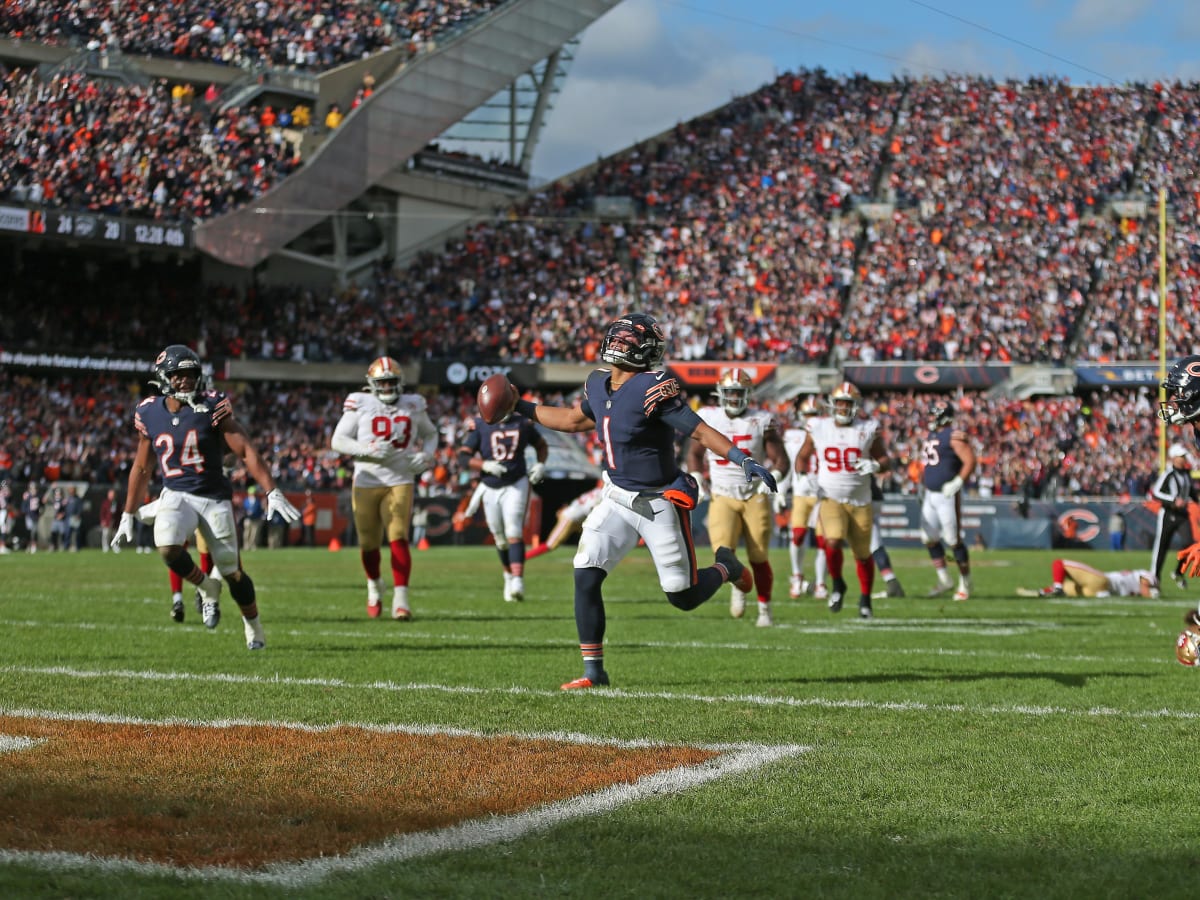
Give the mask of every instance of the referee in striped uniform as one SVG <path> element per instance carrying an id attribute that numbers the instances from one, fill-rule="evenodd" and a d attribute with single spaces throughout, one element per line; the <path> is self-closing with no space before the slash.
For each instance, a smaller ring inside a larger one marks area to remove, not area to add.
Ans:
<path id="1" fill-rule="evenodd" d="M 1176 532 L 1182 527 L 1189 527 L 1188 505 L 1193 495 L 1193 484 L 1188 450 L 1181 443 L 1172 443 L 1167 452 L 1169 465 L 1160 475 L 1151 492 L 1152 497 L 1162 503 L 1157 517 L 1155 537 L 1152 548 L 1152 570 L 1161 583 L 1162 568 Z M 1181 589 L 1186 589 L 1186 581 L 1177 560 L 1172 573 L 1172 578 Z"/>

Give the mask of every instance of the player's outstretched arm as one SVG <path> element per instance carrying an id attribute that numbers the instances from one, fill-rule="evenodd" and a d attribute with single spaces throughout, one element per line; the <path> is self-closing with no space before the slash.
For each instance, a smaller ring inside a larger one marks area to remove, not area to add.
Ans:
<path id="1" fill-rule="evenodd" d="M 516 407 L 517 412 L 552 430 L 568 433 L 576 433 L 590 430 L 595 427 L 595 421 L 586 415 L 578 405 L 569 408 L 536 403 L 522 399 L 517 402 Z"/>

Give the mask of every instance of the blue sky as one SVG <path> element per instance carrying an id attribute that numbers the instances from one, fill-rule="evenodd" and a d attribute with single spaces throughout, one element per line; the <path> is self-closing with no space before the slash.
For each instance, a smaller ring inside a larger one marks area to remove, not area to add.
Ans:
<path id="1" fill-rule="evenodd" d="M 535 176 L 552 179 L 758 88 L 780 72 L 821 66 L 835 76 L 863 72 L 874 78 L 972 73 L 1015 78 L 1052 74 L 1082 84 L 1164 79 L 1200 80 L 1200 0 L 1011 0 L 988 4 L 958 0 L 861 0 L 852 3 L 829 0 L 625 0 L 585 31 L 568 78 L 547 122 L 532 165 Z"/>

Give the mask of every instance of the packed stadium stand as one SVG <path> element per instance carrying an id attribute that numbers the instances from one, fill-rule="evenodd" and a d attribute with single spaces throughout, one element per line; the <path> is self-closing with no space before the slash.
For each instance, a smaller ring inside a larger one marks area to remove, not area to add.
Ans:
<path id="1" fill-rule="evenodd" d="M 163 345 L 185 340 L 210 361 L 288 488 L 342 488 L 349 464 L 327 449 L 342 398 L 374 356 L 392 354 L 431 400 L 444 442 L 423 491 L 457 492 L 467 482 L 452 453 L 471 410 L 472 383 L 424 375 L 427 365 L 469 361 L 529 368 L 533 392 L 570 398 L 612 318 L 636 306 L 664 321 L 675 365 L 739 362 L 763 367 L 759 398 L 789 420 L 796 397 L 856 377 L 902 465 L 887 488 L 909 494 L 930 392 L 952 393 L 982 456 L 970 492 L 975 495 L 1142 495 L 1155 470 L 1154 386 L 1158 359 L 1158 190 L 1167 196 L 1169 305 L 1191 311 L 1196 291 L 1195 123 L 1200 87 L 1182 84 L 1079 87 L 1051 79 L 999 82 L 965 76 L 880 82 L 807 70 L 784 73 L 756 91 L 553 183 L 530 189 L 528 159 L 561 72 L 559 49 L 615 2 L 513 1 L 433 4 L 210 4 L 202 26 L 159 12 L 107 22 L 70 4 L 7 4 L 0 22 L 5 118 L 0 165 L 0 245 L 11 261 L 0 322 L 0 479 L 121 482 L 131 454 L 130 408 L 145 389 L 144 368 Z M 524 146 L 496 160 L 438 147 L 449 128 L 539 64 Z M 1195 349 L 1185 314 L 1167 337 L 1168 359 Z M 464 53 L 482 62 L 476 82 L 446 86 L 446 73 L 463 67 Z M 207 77 L 227 68 L 216 81 L 162 76 L 164 57 Z M 697 401 L 705 397 L 712 372 L 686 384 Z M 534 48 L 500 65 L 519 37 Z"/>

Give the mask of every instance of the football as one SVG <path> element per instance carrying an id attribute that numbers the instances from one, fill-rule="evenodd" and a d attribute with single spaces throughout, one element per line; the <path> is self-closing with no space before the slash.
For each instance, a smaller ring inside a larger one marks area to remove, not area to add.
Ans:
<path id="1" fill-rule="evenodd" d="M 489 424 L 497 424 L 511 414 L 519 397 L 519 392 L 504 374 L 498 373 L 490 376 L 481 384 L 477 396 L 477 406 L 481 417 Z"/>

